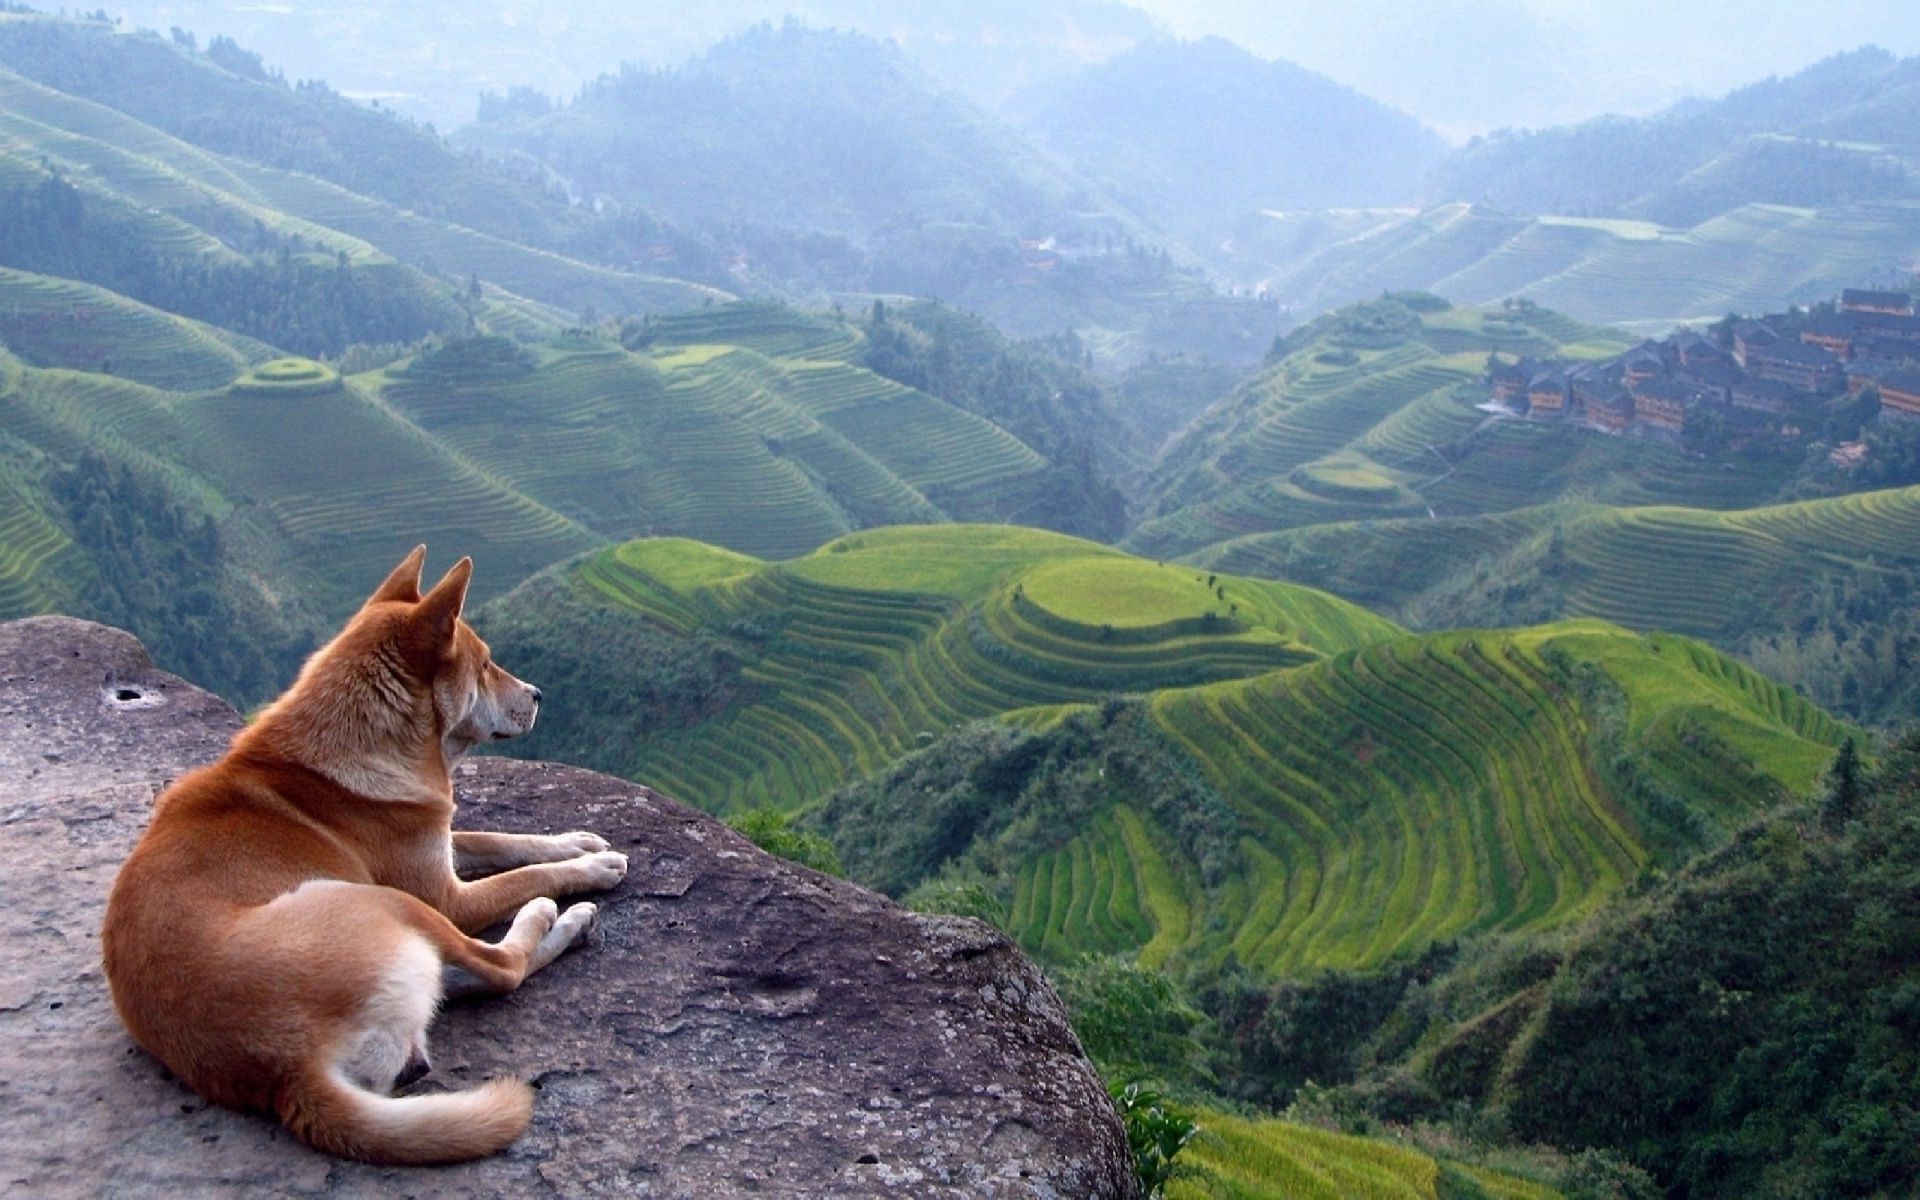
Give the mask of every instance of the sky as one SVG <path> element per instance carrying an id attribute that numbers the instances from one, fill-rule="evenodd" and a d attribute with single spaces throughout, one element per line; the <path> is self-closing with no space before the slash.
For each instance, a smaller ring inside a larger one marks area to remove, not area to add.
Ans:
<path id="1" fill-rule="evenodd" d="M 1267 57 L 1287 58 L 1406 110 L 1455 140 L 1501 127 L 1560 124 L 1608 113 L 1640 116 L 1690 96 L 1714 96 L 1773 74 L 1787 74 L 1839 51 L 1874 43 L 1903 56 L 1920 55 L 1920 0 L 1563 0 L 1131 0 L 1183 36 L 1224 35 Z"/>

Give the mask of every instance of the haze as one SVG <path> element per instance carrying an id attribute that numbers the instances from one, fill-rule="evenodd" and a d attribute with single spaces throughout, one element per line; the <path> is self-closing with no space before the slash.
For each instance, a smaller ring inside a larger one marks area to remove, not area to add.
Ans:
<path id="1" fill-rule="evenodd" d="M 133 0 L 112 9 L 132 24 L 233 36 L 294 78 L 324 78 L 341 90 L 450 129 L 471 120 L 478 92 L 527 85 L 561 97 L 622 62 L 674 65 L 748 24 L 787 16 L 893 39 L 930 72 L 992 108 L 1011 101 L 1025 89 L 1158 35 L 1226 37 L 1264 56 L 1291 60 L 1406 111 L 1454 142 L 1502 127 L 1541 127 L 1609 113 L 1644 115 L 1691 96 L 1714 96 L 1768 75 L 1789 73 L 1830 54 L 1874 43 L 1903 56 L 1920 53 L 1920 7 L 1907 0 L 1844 0 L 1818 7 L 1714 0 L 1679 5 L 1653 0 L 1433 0 L 1415 6 L 1389 0 L 1139 0 L 1134 5 L 1098 0 L 887 3 L 882 0 L 717 0 L 698 8 L 541 0 L 423 0 L 414 4 L 262 3 Z"/>

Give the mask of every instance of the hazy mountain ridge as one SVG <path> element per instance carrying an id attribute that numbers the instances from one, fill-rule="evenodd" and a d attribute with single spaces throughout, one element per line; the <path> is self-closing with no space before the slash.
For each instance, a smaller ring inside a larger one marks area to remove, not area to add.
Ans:
<path id="1" fill-rule="evenodd" d="M 1013 119 L 1030 136 L 1203 250 L 1224 236 L 1234 220 L 1262 208 L 1313 208 L 1396 204 L 1417 196 L 1421 177 L 1445 153 L 1445 143 L 1415 120 L 1326 77 L 1285 62 L 1268 62 L 1221 38 L 1193 42 L 1150 41 L 1022 96 L 1012 104 Z"/>
<path id="2" fill-rule="evenodd" d="M 1872 47 L 1827 59 L 1789 77 L 1762 80 L 1713 101 L 1691 102 L 1650 118 L 1604 118 L 1571 127 L 1493 135 L 1459 150 L 1439 165 L 1425 189 L 1430 202 L 1466 200 L 1514 213 L 1639 217 L 1672 226 L 1687 227 L 1745 203 L 1774 203 L 1813 206 L 1920 196 L 1920 58 L 1901 59 Z"/>

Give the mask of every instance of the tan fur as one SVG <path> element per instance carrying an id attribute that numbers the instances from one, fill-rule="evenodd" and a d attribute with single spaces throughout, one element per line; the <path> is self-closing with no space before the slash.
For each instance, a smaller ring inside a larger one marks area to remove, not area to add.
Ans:
<path id="1" fill-rule="evenodd" d="M 474 743 L 522 734 L 533 726 L 540 693 L 493 664 L 486 646 L 461 617 L 472 565 L 464 558 L 425 596 L 418 589 L 424 546 L 402 562 L 333 641 L 310 658 L 293 687 L 235 739 L 225 758 L 184 776 L 157 799 L 150 826 L 115 880 L 102 937 L 105 967 L 116 1006 L 134 1038 L 204 1097 L 227 1106 L 276 1113 L 304 1142 L 335 1154 L 385 1163 L 443 1163 L 491 1154 L 516 1139 L 531 1117 L 532 1091 L 510 1078 L 458 1093 L 399 1098 L 385 1095 L 404 1072 L 424 1066 L 427 1028 L 442 997 L 442 966 L 458 968 L 488 991 L 509 992 L 586 932 L 593 906 L 577 905 L 562 918 L 551 897 L 612 887 L 624 876 L 627 860 L 590 832 L 552 836 L 453 832 L 452 764 Z M 470 936 L 512 915 L 512 927 L 498 944 Z M 503 872 L 468 883 L 455 876 L 455 863 Z"/>

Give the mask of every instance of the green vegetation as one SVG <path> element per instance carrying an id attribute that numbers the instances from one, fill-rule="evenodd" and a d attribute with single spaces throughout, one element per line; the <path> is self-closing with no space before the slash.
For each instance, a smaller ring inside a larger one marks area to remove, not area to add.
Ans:
<path id="1" fill-rule="evenodd" d="M 1914 1066 L 1920 1055 L 1912 1009 L 1920 993 L 1909 894 L 1920 874 L 1920 738 L 1910 734 L 1893 745 L 1874 769 L 1843 759 L 1826 781 L 1822 804 L 1777 809 L 1746 826 L 1722 848 L 1604 908 L 1593 921 L 1557 937 L 1474 941 L 1416 971 L 1318 980 L 1271 991 L 1251 990 L 1217 1014 L 1235 1030 L 1283 1029 L 1314 1010 L 1302 993 L 1373 992 L 1385 1001 L 1325 1034 L 1322 1088 L 1307 1107 L 1360 1127 L 1449 1116 L 1503 1136 L 1626 1155 L 1673 1194 L 1905 1196 L 1920 1165 Z M 1286 1054 L 1284 1035 L 1269 1043 Z"/>
<path id="2" fill-rule="evenodd" d="M 794 828 L 789 815 L 770 808 L 759 808 L 736 814 L 728 819 L 728 824 L 763 850 L 826 874 L 844 877 L 845 871 L 831 843 L 819 834 Z"/>

